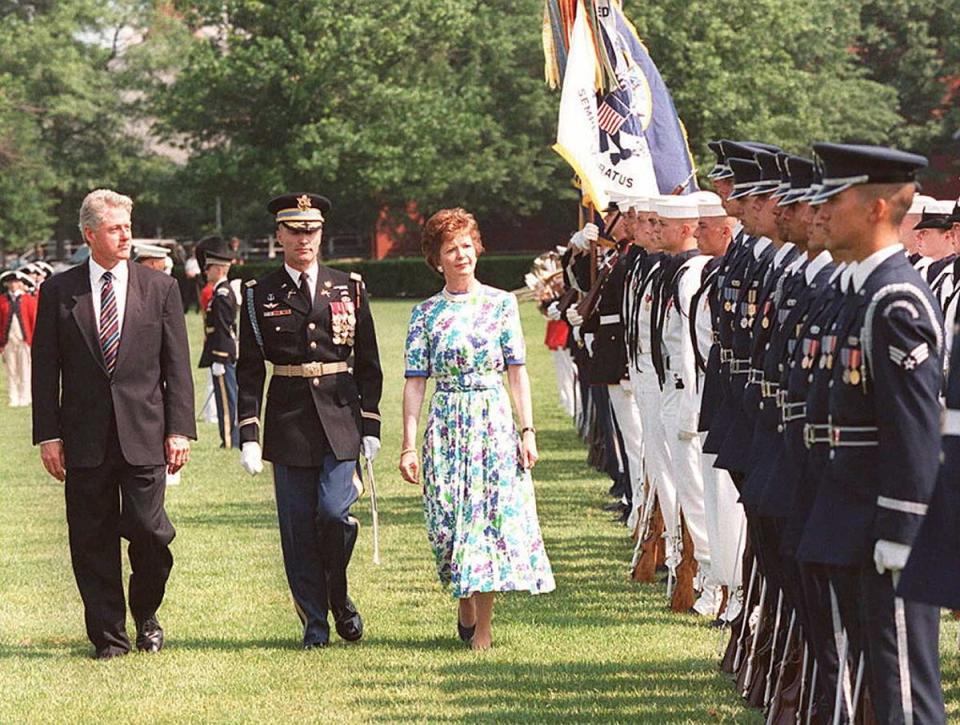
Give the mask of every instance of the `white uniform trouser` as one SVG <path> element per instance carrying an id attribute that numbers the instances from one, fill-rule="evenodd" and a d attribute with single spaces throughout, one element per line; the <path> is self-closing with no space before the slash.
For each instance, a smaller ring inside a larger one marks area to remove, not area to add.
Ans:
<path id="1" fill-rule="evenodd" d="M 3 353 L 3 357 L 7 372 L 9 405 L 13 407 L 31 406 L 31 354 L 30 347 L 24 339 L 19 325 L 15 318 L 11 323 L 8 340 Z"/>
<path id="2" fill-rule="evenodd" d="M 565 348 L 550 351 L 555 369 L 561 406 L 569 417 L 573 417 L 579 407 L 577 399 L 579 391 L 576 382 L 576 370 L 569 350 Z"/>
<path id="3" fill-rule="evenodd" d="M 663 393 L 662 411 L 667 444 L 669 449 L 679 505 L 694 546 L 694 558 L 698 562 L 700 574 L 707 579 L 711 566 L 711 554 L 707 531 L 704 500 L 704 484 L 702 472 L 702 450 L 699 434 L 688 440 L 679 440 L 680 429 L 677 415 L 679 407 L 679 400 L 683 393 L 669 381 Z"/>
<path id="4" fill-rule="evenodd" d="M 644 440 L 644 471 L 646 478 L 655 486 L 666 530 L 666 550 L 669 557 L 677 552 L 677 536 L 679 532 L 679 514 L 677 506 L 677 495 L 661 412 L 661 393 L 655 372 L 633 370 L 631 381 L 634 392 L 634 398 L 639 408 Z"/>
<path id="5" fill-rule="evenodd" d="M 739 494 L 728 472 L 712 467 L 716 455 L 705 453 L 701 455 L 707 536 L 711 553 L 710 583 L 727 586 L 731 592 L 741 585 L 742 558 L 746 541 L 746 520 L 742 505 L 738 502 Z M 701 443 L 707 434 L 701 433 Z"/>
<path id="6" fill-rule="evenodd" d="M 627 524 L 631 530 L 636 526 L 638 510 L 642 503 L 643 459 L 643 429 L 638 406 L 634 403 L 634 394 L 631 386 L 625 380 L 624 384 L 608 385 L 610 402 L 623 440 L 631 478 L 632 508 Z"/>
<path id="7" fill-rule="evenodd" d="M 203 421 L 209 423 L 218 423 L 218 418 L 214 394 L 213 378 L 211 373 L 208 377 L 205 393 L 205 404 L 200 415 Z"/>

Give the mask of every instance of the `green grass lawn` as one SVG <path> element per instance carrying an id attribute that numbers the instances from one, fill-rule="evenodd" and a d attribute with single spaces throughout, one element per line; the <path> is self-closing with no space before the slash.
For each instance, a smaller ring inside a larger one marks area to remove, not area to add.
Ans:
<path id="1" fill-rule="evenodd" d="M 350 572 L 351 592 L 366 620 L 366 638 L 355 646 L 334 639 L 325 651 L 301 651 L 300 628 L 284 579 L 270 473 L 251 479 L 240 467 L 237 452 L 219 451 L 215 425 L 200 423 L 200 436 L 180 486 L 168 490 L 167 507 L 178 534 L 173 546 L 175 565 L 160 616 L 168 642 L 160 655 L 133 655 L 107 662 L 93 662 L 69 561 L 62 486 L 46 476 L 30 443 L 29 410 L 5 408 L 6 390 L 0 388 L 0 436 L 6 443 L 0 467 L 0 722 L 399 721 L 478 721 L 761 722 L 760 716 L 745 709 L 716 663 L 727 638 L 693 617 L 668 614 L 662 586 L 631 584 L 626 578 L 631 546 L 626 531 L 601 510 L 608 483 L 584 464 L 585 451 L 557 403 L 552 365 L 542 343 L 544 324 L 532 305 L 522 304 L 541 455 L 535 474 L 541 523 L 558 584 L 556 592 L 538 598 L 520 594 L 500 597 L 495 614 L 495 649 L 473 654 L 456 639 L 455 602 L 439 586 L 424 531 L 419 489 L 402 482 L 395 468 L 399 452 L 403 338 L 412 302 L 382 301 L 374 309 L 385 373 L 383 450 L 376 466 L 380 493 L 382 566 L 372 565 L 368 498 L 353 508 L 363 527 Z M 945 620 L 942 644 L 949 713 L 960 717 L 955 622 Z M 188 317 L 194 358 L 200 354 L 200 319 Z M 196 372 L 199 405 L 207 371 Z"/>

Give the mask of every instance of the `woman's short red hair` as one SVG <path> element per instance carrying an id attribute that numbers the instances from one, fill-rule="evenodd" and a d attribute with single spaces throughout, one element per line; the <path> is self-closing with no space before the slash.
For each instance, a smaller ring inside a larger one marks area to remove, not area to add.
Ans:
<path id="1" fill-rule="evenodd" d="M 472 240 L 478 257 L 484 250 L 478 226 L 475 217 L 461 207 L 441 210 L 431 216 L 423 227 L 421 243 L 421 250 L 428 265 L 434 270 L 439 266 L 440 252 L 443 244 L 464 234 L 468 234 Z"/>

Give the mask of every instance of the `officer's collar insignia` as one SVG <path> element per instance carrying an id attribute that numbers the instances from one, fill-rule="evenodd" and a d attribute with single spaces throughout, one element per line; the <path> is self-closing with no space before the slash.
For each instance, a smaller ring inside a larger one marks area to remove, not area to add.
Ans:
<path id="1" fill-rule="evenodd" d="M 300 196 L 296 199 L 299 211 L 303 212 L 313 207 L 309 196 L 304 194 Z"/>
<path id="2" fill-rule="evenodd" d="M 298 290 L 294 289 L 289 289 L 287 293 L 287 297 L 289 298 L 293 296 L 298 293 Z"/>

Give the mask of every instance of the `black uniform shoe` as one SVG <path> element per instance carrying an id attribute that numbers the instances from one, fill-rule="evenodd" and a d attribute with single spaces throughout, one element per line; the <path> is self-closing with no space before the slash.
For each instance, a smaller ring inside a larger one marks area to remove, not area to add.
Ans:
<path id="1" fill-rule="evenodd" d="M 358 641 L 363 636 L 363 624 L 362 619 L 354 604 L 350 598 L 346 596 L 346 602 L 344 608 L 340 609 L 334 609 L 333 613 L 335 622 L 335 627 L 339 636 L 346 641 Z"/>
<path id="2" fill-rule="evenodd" d="M 155 616 L 152 616 L 137 624 L 136 646 L 138 651 L 154 653 L 158 652 L 162 649 L 164 642 L 164 633 Z"/>
<path id="3" fill-rule="evenodd" d="M 99 660 L 108 660 L 128 654 L 129 650 L 109 646 L 96 650 L 94 655 L 94 659 Z"/>

